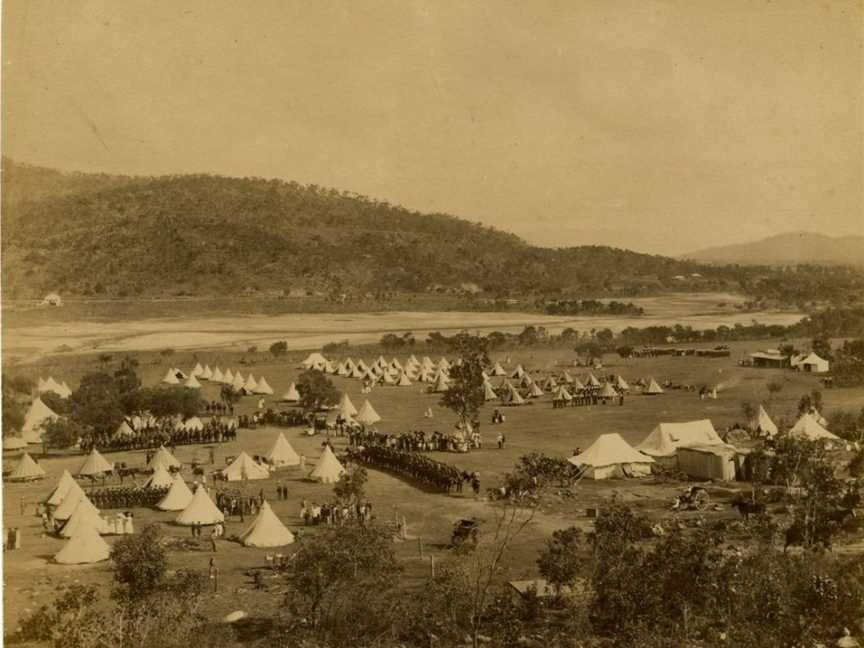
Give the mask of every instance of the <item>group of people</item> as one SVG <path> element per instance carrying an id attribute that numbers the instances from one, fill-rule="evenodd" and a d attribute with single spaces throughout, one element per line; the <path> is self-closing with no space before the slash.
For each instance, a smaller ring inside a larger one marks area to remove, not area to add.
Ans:
<path id="1" fill-rule="evenodd" d="M 258 512 L 265 499 L 263 489 L 261 489 L 258 495 L 246 495 L 237 490 L 231 489 L 225 490 L 217 490 L 215 500 L 216 505 L 226 517 L 230 516 L 239 517 L 241 521 L 247 517 L 254 517 Z"/>
<path id="2" fill-rule="evenodd" d="M 602 404 L 606 404 L 612 401 L 617 401 L 619 406 L 623 406 L 625 397 L 625 391 L 615 387 L 616 395 L 614 398 L 610 397 L 604 397 L 600 395 L 601 387 L 586 387 L 580 390 L 574 390 L 569 400 L 563 399 L 553 398 L 553 408 L 557 408 L 587 406 Z"/>
<path id="3" fill-rule="evenodd" d="M 480 488 L 478 473 L 469 473 L 421 454 L 408 452 L 380 445 L 370 445 L 352 453 L 352 458 L 359 463 L 406 476 L 447 493 L 453 492 L 462 493 L 464 483 L 470 483 L 475 494 L 479 494 Z"/>
<path id="4" fill-rule="evenodd" d="M 234 406 L 226 403 L 220 400 L 206 401 L 203 402 L 204 411 L 212 415 L 234 415 Z"/>
<path id="5" fill-rule="evenodd" d="M 257 411 L 251 415 L 240 415 L 239 420 L 239 426 L 242 428 L 252 429 L 260 425 L 269 425 L 281 427 L 294 427 L 308 424 L 313 420 L 313 416 L 298 409 L 291 409 L 283 411 L 278 411 L 268 408 L 269 409 Z"/>
<path id="6" fill-rule="evenodd" d="M 114 452 L 156 448 L 162 445 L 171 446 L 230 442 L 237 438 L 237 419 L 211 417 L 198 429 L 189 429 L 172 416 L 153 420 L 131 434 L 98 434 L 82 443 L 82 449 L 88 453 L 94 447 L 103 452 Z"/>
<path id="7" fill-rule="evenodd" d="M 453 433 L 448 434 L 435 430 L 431 434 L 419 429 L 394 435 L 386 433 L 382 433 L 370 428 L 348 429 L 349 446 L 354 447 L 364 447 L 372 445 L 381 446 L 407 452 L 428 452 L 432 451 L 449 452 L 466 452 L 471 448 L 482 448 L 482 441 L 476 423 L 470 430 L 460 429 Z"/>
<path id="8" fill-rule="evenodd" d="M 304 499 L 301 503 L 300 516 L 306 526 L 323 524 L 337 526 L 341 526 L 348 521 L 357 521 L 363 525 L 372 520 L 372 503 L 362 503 L 358 502 L 352 505 L 338 502 L 320 504 L 308 501 Z"/>
<path id="9" fill-rule="evenodd" d="M 91 502 L 99 509 L 127 509 L 139 507 L 152 507 L 162 500 L 169 490 L 168 488 L 146 488 L 135 486 L 129 487 L 111 487 L 91 490 L 87 495 Z"/>

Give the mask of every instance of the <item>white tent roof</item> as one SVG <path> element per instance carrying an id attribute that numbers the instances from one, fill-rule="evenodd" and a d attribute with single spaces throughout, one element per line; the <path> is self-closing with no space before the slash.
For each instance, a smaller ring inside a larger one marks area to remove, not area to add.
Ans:
<path id="1" fill-rule="evenodd" d="M 336 457 L 329 445 L 327 445 L 313 470 L 310 475 L 311 479 L 317 480 L 323 483 L 335 483 L 344 471 L 343 467 Z"/>
<path id="2" fill-rule="evenodd" d="M 165 376 L 163 377 L 162 382 L 168 384 L 180 384 L 176 374 L 176 369 L 170 367 L 166 372 Z"/>
<path id="3" fill-rule="evenodd" d="M 45 504 L 52 506 L 58 506 L 63 500 L 74 485 L 77 485 L 68 470 L 64 470 L 55 488 L 49 497 L 45 500 Z"/>
<path id="4" fill-rule="evenodd" d="M 96 448 L 93 448 L 77 472 L 77 476 L 98 475 L 113 470 L 113 464 L 110 463 L 100 454 Z"/>
<path id="5" fill-rule="evenodd" d="M 572 400 L 572 396 L 562 383 L 556 390 L 553 396 L 553 400 L 563 400 L 567 401 Z"/>
<path id="6" fill-rule="evenodd" d="M 45 475 L 45 471 L 39 464 L 35 462 L 29 454 L 25 452 L 20 459 L 18 463 L 8 476 L 9 481 L 29 481 L 43 478 Z"/>
<path id="7" fill-rule="evenodd" d="M 201 376 L 204 372 L 204 370 L 199 361 L 191 371 L 190 376 L 194 377 Z"/>
<path id="8" fill-rule="evenodd" d="M 258 514 L 250 525 L 239 537 L 241 543 L 245 546 L 260 547 L 264 548 L 284 546 L 294 542 L 294 536 L 287 527 L 283 524 L 272 510 L 269 503 L 265 501 L 261 506 Z"/>
<path id="9" fill-rule="evenodd" d="M 778 428 L 762 405 L 760 403 L 757 415 L 751 423 L 752 429 L 760 429 L 762 433 L 772 437 L 778 433 Z"/>
<path id="10" fill-rule="evenodd" d="M 592 387 L 599 387 L 601 384 L 599 380 L 593 375 L 594 374 L 590 372 L 586 380 L 586 385 Z"/>
<path id="11" fill-rule="evenodd" d="M 660 423 L 652 431 L 635 449 L 641 452 L 656 457 L 670 456 L 676 453 L 679 447 L 684 447 L 702 445 L 725 445 L 715 430 L 710 420 L 704 419 L 694 421 L 678 423 Z"/>
<path id="12" fill-rule="evenodd" d="M 295 383 L 292 382 L 289 386 L 288 390 L 285 392 L 281 398 L 282 401 L 289 402 L 298 402 L 300 399 L 300 395 L 296 387 Z"/>
<path id="13" fill-rule="evenodd" d="M 364 425 L 372 425 L 382 420 L 369 401 L 365 400 L 359 411 L 355 417 L 356 421 Z"/>
<path id="14" fill-rule="evenodd" d="M 353 404 L 346 391 L 341 396 L 338 406 L 337 404 L 337 409 L 344 418 L 350 418 L 357 415 L 358 411 Z"/>
<path id="15" fill-rule="evenodd" d="M 506 375 L 506 372 L 499 362 L 496 362 L 491 370 L 491 375 L 496 376 L 501 376 Z"/>
<path id="16" fill-rule="evenodd" d="M 135 430 L 130 426 L 128 422 L 124 419 L 118 427 L 113 436 L 114 438 L 129 437 L 135 435 Z"/>
<path id="17" fill-rule="evenodd" d="M 173 479 L 167 468 L 163 464 L 159 463 L 156 467 L 152 475 L 147 480 L 144 485 L 145 488 L 159 489 L 170 488 L 173 483 Z"/>
<path id="18" fill-rule="evenodd" d="M 273 395 L 274 393 L 272 388 L 266 380 L 266 378 L 262 376 L 257 382 L 257 387 L 254 393 L 261 395 Z"/>
<path id="19" fill-rule="evenodd" d="M 195 524 L 209 525 L 224 521 L 224 515 L 216 506 L 212 501 L 207 493 L 206 489 L 199 485 L 187 507 L 179 514 L 175 520 L 177 524 L 188 526 Z"/>
<path id="20" fill-rule="evenodd" d="M 662 394 L 665 392 L 652 377 L 646 391 L 647 394 Z"/>
<path id="21" fill-rule="evenodd" d="M 240 391 L 244 389 L 246 382 L 243 378 L 241 373 L 238 371 L 234 376 L 233 382 L 231 383 L 233 388 L 238 391 Z"/>
<path id="22" fill-rule="evenodd" d="M 108 532 L 108 526 L 97 510 L 88 499 L 82 499 L 78 503 L 73 512 L 60 531 L 59 536 L 66 538 L 71 538 L 83 526 L 89 526 L 95 529 L 98 533 L 103 534 Z"/>
<path id="23" fill-rule="evenodd" d="M 432 392 L 443 392 L 449 390 L 449 380 L 443 372 L 439 372 L 431 388 Z"/>
<path id="24" fill-rule="evenodd" d="M 300 461 L 300 457 L 293 448 L 281 431 L 266 457 L 274 466 L 288 466 L 299 465 Z"/>
<path id="25" fill-rule="evenodd" d="M 209 365 L 205 365 L 205 366 L 202 372 L 198 377 L 205 380 L 211 380 L 213 376 L 213 372 Z"/>
<path id="26" fill-rule="evenodd" d="M 174 468 L 180 468 L 182 464 L 163 445 L 158 448 L 148 464 L 148 468 L 155 471 L 160 465 L 167 469 Z"/>
<path id="27" fill-rule="evenodd" d="M 202 420 L 197 416 L 193 416 L 183 422 L 180 426 L 183 429 L 189 431 L 199 431 L 204 429 L 204 424 Z"/>
<path id="28" fill-rule="evenodd" d="M 788 431 L 791 437 L 813 440 L 825 439 L 830 440 L 841 440 L 838 436 L 825 429 L 812 414 L 804 413 L 799 419 L 793 427 Z"/>
<path id="29" fill-rule="evenodd" d="M 489 382 L 484 382 L 483 389 L 484 387 L 484 400 L 487 401 L 495 400 L 498 397 L 494 390 L 492 386 Z"/>
<path id="30" fill-rule="evenodd" d="M 193 499 L 193 494 L 186 484 L 183 478 L 178 473 L 174 478 L 168 492 L 162 500 L 157 504 L 157 508 L 164 511 L 181 511 L 187 508 Z"/>
<path id="31" fill-rule="evenodd" d="M 252 374 L 250 373 L 247 378 L 244 384 L 244 388 L 248 393 L 253 394 L 257 392 L 258 385 L 254 378 Z"/>
<path id="32" fill-rule="evenodd" d="M 53 513 L 54 518 L 58 520 L 65 520 L 70 517 L 81 500 L 86 500 L 93 507 L 92 503 L 78 484 L 74 483 L 63 500 Z"/>
<path id="33" fill-rule="evenodd" d="M 234 376 L 233 372 L 228 368 L 223 375 L 223 384 L 233 385 L 234 381 Z"/>
<path id="34" fill-rule="evenodd" d="M 651 463 L 655 461 L 649 456 L 641 453 L 633 448 L 617 433 L 601 434 L 587 449 L 578 455 L 571 457 L 568 461 L 575 465 L 588 465 L 594 467 L 602 467 L 618 464 Z"/>
<path id="35" fill-rule="evenodd" d="M 614 398 L 618 397 L 618 394 L 610 383 L 605 383 L 598 394 L 599 397 L 604 398 Z"/>
<path id="36" fill-rule="evenodd" d="M 188 379 L 185 381 L 184 386 L 188 388 L 197 389 L 201 389 L 201 384 L 198 380 L 195 375 L 190 375 Z"/>
<path id="37" fill-rule="evenodd" d="M 619 389 L 625 390 L 629 390 L 629 384 L 625 381 L 621 375 L 617 375 L 615 379 L 616 385 Z"/>
<path id="38" fill-rule="evenodd" d="M 46 381 L 42 381 L 40 377 L 37 389 L 38 393 L 52 392 L 65 399 L 71 395 L 71 391 L 64 383 L 62 384 L 55 381 L 53 377 L 49 377 Z"/>
<path id="39" fill-rule="evenodd" d="M 411 382 L 409 378 L 407 372 L 403 371 L 400 376 L 398 383 L 398 386 L 411 386 Z"/>
<path id="40" fill-rule="evenodd" d="M 512 372 L 511 377 L 514 378 L 522 378 L 522 377 L 525 373 L 525 371 L 522 365 L 518 364 L 515 370 Z"/>
<path id="41" fill-rule="evenodd" d="M 217 367 L 212 373 L 210 380 L 214 382 L 221 383 L 224 381 L 224 377 L 219 367 Z"/>
<path id="42" fill-rule="evenodd" d="M 94 563 L 106 560 L 110 557 L 110 547 L 101 537 L 96 529 L 88 525 L 82 525 L 54 557 L 55 562 L 62 564 L 75 564 Z"/>
<path id="43" fill-rule="evenodd" d="M 322 370 L 326 367 L 327 361 L 325 357 L 317 352 L 308 354 L 310 355 L 301 363 L 304 368 L 309 369 L 317 369 Z"/>
<path id="44" fill-rule="evenodd" d="M 40 443 L 42 433 L 44 426 L 48 421 L 57 419 L 60 417 L 52 410 L 38 397 L 32 403 L 25 416 L 25 419 L 21 430 L 23 439 L 29 443 Z"/>
<path id="45" fill-rule="evenodd" d="M 530 390 L 530 396 L 534 398 L 541 397 L 545 394 L 544 393 L 540 386 L 532 382 Z"/>
<path id="46" fill-rule="evenodd" d="M 245 451 L 242 451 L 231 464 L 221 471 L 223 476 L 229 481 L 251 480 L 264 479 L 269 478 L 269 472 L 267 468 L 255 462 Z"/>

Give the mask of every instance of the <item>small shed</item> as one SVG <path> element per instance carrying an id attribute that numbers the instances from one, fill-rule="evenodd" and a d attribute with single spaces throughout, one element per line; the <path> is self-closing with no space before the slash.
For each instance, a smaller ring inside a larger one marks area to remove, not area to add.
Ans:
<path id="1" fill-rule="evenodd" d="M 794 366 L 800 371 L 812 373 L 826 373 L 830 370 L 830 365 L 829 361 L 822 358 L 816 354 L 812 352 L 805 357 L 799 360 Z"/>
<path id="2" fill-rule="evenodd" d="M 698 479 L 705 479 L 734 481 L 740 469 L 743 465 L 743 457 L 733 445 L 701 444 L 677 448 L 678 468 L 688 476 Z"/>

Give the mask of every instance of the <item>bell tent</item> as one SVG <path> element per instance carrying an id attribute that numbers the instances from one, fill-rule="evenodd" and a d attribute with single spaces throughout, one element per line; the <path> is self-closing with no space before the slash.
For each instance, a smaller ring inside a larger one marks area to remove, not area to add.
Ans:
<path id="1" fill-rule="evenodd" d="M 63 547 L 53 558 L 59 564 L 83 564 L 100 562 L 108 559 L 110 555 L 110 548 L 96 529 L 88 525 L 83 525 L 67 542 Z"/>
<path id="2" fill-rule="evenodd" d="M 239 537 L 240 542 L 245 546 L 267 548 L 285 546 L 294 542 L 294 536 L 288 528 L 283 524 L 272 510 L 268 502 L 264 501 L 257 515 L 251 524 Z"/>
<path id="3" fill-rule="evenodd" d="M 224 521 L 224 515 L 215 505 L 210 498 L 203 486 L 199 485 L 187 507 L 177 516 L 175 522 L 180 525 L 189 526 L 197 524 L 204 525 L 212 525 Z"/>
<path id="4" fill-rule="evenodd" d="M 193 494 L 186 484 L 183 478 L 178 473 L 174 478 L 168 492 L 156 506 L 159 509 L 165 511 L 181 511 L 187 508 L 194 498 Z"/>
<path id="5" fill-rule="evenodd" d="M 313 470 L 310 474 L 311 479 L 327 484 L 336 483 L 344 471 L 343 467 L 336 457 L 329 445 L 327 445 Z"/>
<path id="6" fill-rule="evenodd" d="M 266 457 L 270 464 L 275 467 L 290 466 L 295 466 L 300 464 L 300 457 L 293 448 L 284 435 L 284 433 L 280 433 Z"/>
<path id="7" fill-rule="evenodd" d="M 616 477 L 638 477 L 650 474 L 650 464 L 655 463 L 651 457 L 641 453 L 634 449 L 617 433 L 602 434 L 584 451 L 578 455 L 571 457 L 568 461 L 574 465 L 586 467 L 585 477 L 592 479 L 606 479 Z"/>

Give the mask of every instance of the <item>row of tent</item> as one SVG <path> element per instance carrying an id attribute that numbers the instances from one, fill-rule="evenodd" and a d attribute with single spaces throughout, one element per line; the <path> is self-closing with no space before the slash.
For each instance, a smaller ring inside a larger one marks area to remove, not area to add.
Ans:
<path id="1" fill-rule="evenodd" d="M 677 423 L 660 423 L 634 449 L 618 433 L 604 434 L 597 438 L 588 449 L 569 459 L 572 464 L 586 467 L 585 476 L 594 479 L 627 476 L 643 476 L 650 473 L 651 464 L 660 463 L 667 467 L 679 469 L 691 476 L 699 478 L 731 480 L 735 478 L 738 459 L 742 452 L 737 448 L 724 442 L 708 419 Z M 838 442 L 842 440 L 825 428 L 817 412 L 808 412 L 803 414 L 789 431 L 791 437 L 816 441 Z M 770 437 L 777 433 L 777 427 L 761 405 L 752 425 Z"/>
<path id="2" fill-rule="evenodd" d="M 49 376 L 48 380 L 44 380 L 40 377 L 38 378 L 37 385 L 37 392 L 40 394 L 52 392 L 64 399 L 71 396 L 72 392 L 68 385 L 65 381 L 58 383 L 54 378 Z"/>
<path id="3" fill-rule="evenodd" d="M 230 368 L 223 373 L 219 367 L 212 371 L 208 364 L 203 367 L 198 363 L 188 375 L 177 368 L 169 368 L 161 381 L 166 384 L 175 385 L 181 384 L 187 388 L 198 389 L 202 387 L 201 380 L 232 386 L 236 390 L 242 393 L 260 395 L 273 395 L 274 391 L 263 375 L 257 381 L 251 373 L 245 379 L 239 371 L 233 373 Z"/>

